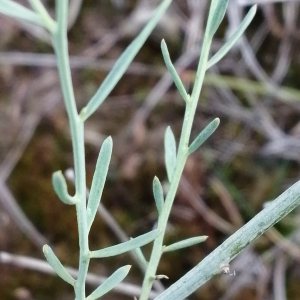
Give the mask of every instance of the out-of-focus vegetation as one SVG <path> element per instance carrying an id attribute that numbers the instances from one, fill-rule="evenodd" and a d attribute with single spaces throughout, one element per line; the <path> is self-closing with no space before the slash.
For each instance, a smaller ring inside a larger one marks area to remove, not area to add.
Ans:
<path id="1" fill-rule="evenodd" d="M 178 195 L 171 215 L 167 244 L 194 235 L 209 235 L 205 243 L 164 256 L 159 271 L 169 276 L 170 280 L 162 282 L 167 286 L 179 278 L 264 206 L 299 178 L 300 144 L 300 98 L 298 89 L 299 3 L 294 0 L 281 3 L 260 4 L 256 18 L 247 31 L 247 36 L 209 73 L 200 101 L 194 126 L 195 135 L 214 117 L 220 117 L 221 125 L 218 130 L 203 147 L 188 160 Z M 74 210 L 57 201 L 51 182 L 51 174 L 58 169 L 63 170 L 72 166 L 72 156 L 68 125 L 62 102 L 54 58 L 47 34 L 0 15 L 0 28 L 0 129 L 0 249 L 10 253 L 43 259 L 40 244 L 45 239 L 53 245 L 57 254 L 66 265 L 77 267 L 77 229 Z M 172 6 L 112 94 L 86 126 L 87 134 L 86 145 L 87 177 L 90 184 L 100 146 L 105 136 L 112 134 L 115 146 L 104 194 L 103 202 L 129 236 L 137 236 L 154 226 L 156 210 L 151 191 L 153 175 L 166 178 L 163 155 L 163 136 L 166 125 L 170 123 L 177 137 L 181 128 L 183 105 L 164 66 L 160 49 L 160 39 L 166 38 L 172 58 L 176 62 L 181 77 L 187 87 L 193 82 L 209 1 L 174 1 Z M 80 1 L 72 1 L 74 24 L 70 24 L 69 38 L 73 80 L 79 107 L 83 107 L 99 86 L 116 59 L 146 21 L 157 1 L 83 1 L 80 13 L 76 14 L 76 6 Z M 218 276 L 198 291 L 190 299 L 245 299 L 298 299 L 299 295 L 299 218 L 296 211 L 257 241 L 237 258 L 230 268 L 236 272 L 236 276 Z M 72 299 L 72 289 L 58 278 L 45 274 L 0 262 L 0 299 Z M 220 47 L 222 39 L 233 30 L 247 10 L 246 1 L 230 1 L 227 17 L 213 44 L 213 52 Z M 125 261 L 134 265 L 127 281 L 140 285 L 141 281 L 140 271 L 127 254 L 113 259 L 93 261 L 91 272 L 105 276 Z M 119 240 L 99 217 L 92 228 L 90 243 L 95 247 L 113 245 Z M 30 236 L 12 205 L 14 199 L 42 236 Z M 127 299 L 129 296 L 111 295 L 103 299 Z M 41 35 L 44 41 L 37 42 L 33 35 Z M 50 11 L 53 1 L 46 1 Z"/>

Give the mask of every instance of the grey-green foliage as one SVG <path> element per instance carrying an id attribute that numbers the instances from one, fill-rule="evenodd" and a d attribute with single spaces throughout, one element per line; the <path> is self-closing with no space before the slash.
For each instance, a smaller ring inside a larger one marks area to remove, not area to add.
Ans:
<path id="1" fill-rule="evenodd" d="M 208 64 L 210 48 L 213 36 L 223 19 L 229 0 L 212 0 L 210 9 L 199 62 L 191 95 L 188 94 L 171 60 L 166 43 L 162 41 L 161 46 L 163 55 L 166 65 L 179 92 L 184 100 L 185 108 L 185 112 L 179 142 L 177 148 L 175 138 L 170 126 L 167 127 L 164 141 L 166 170 L 169 183 L 169 187 L 160 211 L 157 228 L 162 232 L 165 233 L 168 219 L 179 184 L 180 180 L 187 158 L 200 147 L 217 128 L 220 121 L 217 117 L 190 143 L 190 138 L 193 121 L 197 106 L 206 70 L 220 59 L 226 54 L 246 28 L 253 16 L 256 8 L 254 7 L 232 37 L 215 55 L 210 64 Z M 151 255 L 144 278 L 140 300 L 147 300 L 152 287 L 153 278 L 156 278 L 156 273 L 160 259 L 162 254 L 185 247 L 191 246 L 204 240 L 204 237 L 196 237 L 181 241 L 169 246 L 163 246 L 164 234 L 161 234 L 155 239 Z M 177 299 L 176 293 L 172 293 L 172 297 L 168 297 L 169 293 L 165 292 L 166 298 L 162 299 Z M 163 197 L 157 197 L 157 190 L 154 190 L 156 200 Z"/>
<path id="2" fill-rule="evenodd" d="M 155 239 L 159 233 L 160 232 L 156 229 L 155 229 L 138 237 L 117 245 L 105 248 L 105 249 L 93 251 L 90 252 L 90 257 L 99 258 L 109 257 L 114 256 L 139 248 L 144 245 L 147 244 Z"/>
<path id="3" fill-rule="evenodd" d="M 174 135 L 170 126 L 168 126 L 166 130 L 164 142 L 165 152 L 165 161 L 168 179 L 170 183 L 175 169 L 176 163 L 176 143 Z"/>
<path id="4" fill-rule="evenodd" d="M 189 96 L 186 91 L 184 86 L 174 66 L 173 66 L 165 40 L 163 39 L 161 43 L 162 52 L 163 56 L 166 66 L 167 67 L 178 90 L 182 97 L 186 102 L 189 100 Z"/>
<path id="5" fill-rule="evenodd" d="M 47 260 L 51 266 L 61 278 L 73 286 L 75 285 L 76 281 L 67 271 L 63 266 L 57 257 L 52 250 L 48 245 L 44 245 L 43 250 L 45 256 Z"/>
<path id="6" fill-rule="evenodd" d="M 253 6 L 249 11 L 246 16 L 237 29 L 229 39 L 209 61 L 207 65 L 207 69 L 208 69 L 215 64 L 224 57 L 227 53 L 238 41 L 240 37 L 241 37 L 245 30 L 251 22 L 256 12 L 256 6 Z"/>
<path id="7" fill-rule="evenodd" d="M 43 22 L 41 17 L 33 11 L 15 2 L 8 0 L 1 0 L 0 4 L 0 12 L 6 15 L 20 20 L 25 21 L 32 23 L 36 25 L 43 26 Z"/>
<path id="8" fill-rule="evenodd" d="M 83 120 L 87 119 L 101 104 L 106 98 L 117 83 L 121 77 L 125 72 L 129 66 L 133 59 L 152 31 L 162 16 L 164 12 L 169 5 L 172 0 L 166 0 L 161 3 L 159 8 L 145 27 L 137 37 L 127 48 L 120 57 L 112 69 L 88 104 L 85 108 L 83 108 L 80 114 Z"/>
<path id="9" fill-rule="evenodd" d="M 156 176 L 153 181 L 153 192 L 156 205 L 158 213 L 158 215 L 161 215 L 163 208 L 164 204 L 164 200 L 163 189 L 161 184 L 158 178 Z"/>
<path id="10" fill-rule="evenodd" d="M 205 241 L 208 237 L 206 236 L 197 236 L 199 237 L 195 237 L 183 240 L 184 241 L 177 242 L 173 244 L 166 246 L 163 247 L 163 252 L 169 252 L 192 246 L 200 243 Z"/>
<path id="11" fill-rule="evenodd" d="M 205 34 L 206 34 L 211 38 L 213 37 L 224 17 L 228 4 L 229 0 L 212 0 L 212 2 L 210 8 L 208 20 Z"/>
<path id="12" fill-rule="evenodd" d="M 155 300 L 179 300 L 184 299 L 193 292 L 209 280 L 213 276 L 222 272 L 222 266 L 227 264 L 243 250 L 252 241 L 260 236 L 273 225 L 279 221 L 300 204 L 300 181 L 298 181 L 259 213 L 245 225 L 233 234 L 210 254 L 206 257 L 195 267 L 171 286 L 164 292 L 162 294 L 155 298 Z"/>
<path id="13" fill-rule="evenodd" d="M 99 298 L 103 295 L 110 291 L 120 283 L 127 275 L 131 267 L 132 266 L 128 265 L 120 268 L 116 271 L 109 277 L 107 278 L 105 282 L 101 284 L 98 288 L 87 297 L 86 300 L 94 300 Z"/>
<path id="14" fill-rule="evenodd" d="M 190 154 L 197 150 L 214 132 L 218 127 L 220 123 L 220 121 L 217 117 L 216 119 L 209 123 L 203 130 L 195 139 L 191 144 L 189 147 L 188 151 L 189 153 Z"/>
<path id="15" fill-rule="evenodd" d="M 69 195 L 67 188 L 67 184 L 65 179 L 61 171 L 57 171 L 53 173 L 52 178 L 52 182 L 54 189 L 60 200 L 66 204 L 71 205 L 73 205 L 77 203 L 77 201 L 76 197 L 72 196 Z"/>
<path id="16" fill-rule="evenodd" d="M 107 175 L 110 161 L 112 152 L 112 138 L 108 137 L 103 143 L 100 151 L 95 170 L 89 195 L 87 207 L 87 225 L 89 231 L 94 220 L 102 195 L 103 190 Z"/>
<path id="17" fill-rule="evenodd" d="M 58 69 L 64 100 L 70 123 L 74 157 L 75 183 L 75 195 L 71 196 L 68 192 L 66 181 L 61 171 L 53 173 L 53 186 L 60 200 L 66 204 L 75 205 L 77 212 L 79 235 L 79 267 L 78 278 L 74 279 L 66 270 L 52 250 L 48 245 L 44 246 L 43 250 L 47 260 L 56 273 L 64 280 L 73 286 L 77 300 L 82 300 L 86 299 L 93 300 L 98 298 L 114 288 L 119 282 L 123 280 L 129 271 L 130 266 L 121 267 L 109 277 L 106 281 L 86 298 L 85 284 L 90 258 L 113 256 L 135 249 L 146 265 L 145 259 L 142 255 L 140 247 L 154 240 L 160 232 L 156 229 L 118 245 L 99 250 L 90 251 L 88 241 L 88 235 L 100 202 L 106 178 L 112 153 L 112 140 L 110 136 L 103 142 L 96 165 L 87 206 L 86 202 L 85 162 L 84 139 L 84 122 L 99 107 L 117 83 L 128 67 L 133 59 L 148 37 L 171 2 L 171 0 L 162 1 L 145 27 L 124 52 L 98 90 L 79 115 L 77 110 L 69 63 L 67 37 L 67 27 L 69 0 L 56 0 L 56 20 L 51 17 L 40 0 L 29 0 L 33 10 L 28 9 L 21 5 L 9 0 L 0 0 L 0 12 L 20 20 L 29 22 L 44 28 L 52 35 L 54 49 L 57 57 Z"/>
<path id="18" fill-rule="evenodd" d="M 194 85 L 191 94 L 188 94 L 171 60 L 165 41 L 163 40 L 161 46 L 164 59 L 167 67 L 178 90 L 184 101 L 185 107 L 185 114 L 178 146 L 171 127 L 167 127 L 164 143 L 166 168 L 169 186 L 165 196 L 160 180 L 156 176 L 153 181 L 153 192 L 158 214 L 157 228 L 147 233 L 120 244 L 103 249 L 90 251 L 88 241 L 88 234 L 100 203 L 112 153 L 112 140 L 109 136 L 102 144 L 97 162 L 87 205 L 86 198 L 84 135 L 84 123 L 103 102 L 122 76 L 137 53 L 169 5 L 172 0 L 163 0 L 149 22 L 128 48 L 124 52 L 98 90 L 82 111 L 78 113 L 72 84 L 67 45 L 67 30 L 68 0 L 56 0 L 56 20 L 52 18 L 46 10 L 40 0 L 28 0 L 34 10 L 28 9 L 10 0 L 0 0 L 0 12 L 17 19 L 35 24 L 44 28 L 52 35 L 64 100 L 70 123 L 74 156 L 75 182 L 75 196 L 69 196 L 66 182 L 61 171 L 53 173 L 53 186 L 60 200 L 66 204 L 74 205 L 77 211 L 79 238 L 79 267 L 78 278 L 73 278 L 67 271 L 49 246 L 45 244 L 43 251 L 50 265 L 61 278 L 74 287 L 76 300 L 95 300 L 108 292 L 124 279 L 129 272 L 130 266 L 122 266 L 110 276 L 87 297 L 85 290 L 85 284 L 89 263 L 91 258 L 114 256 L 131 250 L 135 251 L 136 255 L 145 267 L 145 273 L 140 300 L 148 300 L 153 282 L 156 278 L 166 278 L 166 275 L 156 275 L 157 269 L 161 256 L 166 253 L 195 245 L 206 240 L 207 236 L 197 236 L 165 246 L 163 242 L 169 216 L 187 158 L 200 147 L 217 128 L 220 122 L 218 118 L 209 123 L 191 143 L 190 136 L 194 117 L 206 70 L 216 63 L 232 48 L 254 17 L 256 10 L 256 6 L 252 7 L 245 18 L 232 36 L 209 61 L 209 55 L 212 39 L 224 17 L 229 0 L 212 0 Z M 253 240 L 262 234 L 271 226 L 277 222 L 298 205 L 300 201 L 300 183 L 298 182 L 279 197 L 239 230 L 230 237 L 220 246 L 189 272 L 155 299 L 160 300 L 180 300 L 185 298 L 214 275 L 222 271 L 222 265 L 227 264 Z M 140 247 L 154 240 L 151 258 L 147 262 Z"/>

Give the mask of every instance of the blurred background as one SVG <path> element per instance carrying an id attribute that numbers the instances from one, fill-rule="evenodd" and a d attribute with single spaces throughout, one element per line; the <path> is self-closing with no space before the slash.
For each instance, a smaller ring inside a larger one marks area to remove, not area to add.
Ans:
<path id="1" fill-rule="evenodd" d="M 170 279 L 155 283 L 157 293 L 177 280 L 276 197 L 299 179 L 300 145 L 300 53 L 299 1 L 253 0 L 231 0 L 225 17 L 214 39 L 211 52 L 215 53 L 236 28 L 252 4 L 258 3 L 258 12 L 243 38 L 222 61 L 207 72 L 194 123 L 192 137 L 196 136 L 213 118 L 219 117 L 222 123 L 215 134 L 188 160 L 171 215 L 166 240 L 166 245 L 196 235 L 209 235 L 206 243 L 163 255 L 158 274 L 166 274 Z M 55 195 L 51 182 L 51 174 L 59 169 L 68 171 L 70 193 L 72 190 L 72 152 L 68 122 L 63 104 L 51 42 L 48 33 L 34 26 L 0 15 L 0 260 L 0 298 L 7 300 L 63 300 L 74 299 L 71 287 L 59 278 L 51 274 L 42 254 L 42 245 L 48 242 L 65 265 L 76 269 L 78 261 L 78 240 L 75 208 L 63 205 Z M 86 148 L 87 182 L 90 186 L 96 160 L 104 137 L 112 135 L 114 142 L 113 155 L 98 217 L 92 227 L 90 242 L 92 250 L 110 246 L 154 228 L 157 216 L 152 191 L 152 180 L 156 174 L 163 182 L 166 178 L 163 149 L 163 136 L 167 125 L 171 125 L 178 140 L 185 106 L 164 65 L 159 44 L 164 37 L 168 45 L 171 57 L 187 89 L 191 89 L 199 56 L 210 0 L 174 0 L 167 12 L 126 73 L 108 98 L 86 124 Z M 80 110 L 95 92 L 116 60 L 145 24 L 160 1 L 148 0 L 70 0 L 69 33 L 69 48 L 77 105 Z M 295 211 L 244 250 L 232 263 L 231 270 L 236 276 L 222 275 L 216 276 L 188 299 L 194 300 L 271 300 L 300 299 L 300 247 L 299 213 Z M 109 259 L 92 260 L 87 288 L 89 292 L 121 265 L 132 264 L 132 269 L 120 289 L 107 295 L 103 299 L 131 299 L 138 294 L 142 279 L 142 274 L 133 256 L 126 254 Z M 43 1 L 49 11 L 54 15 L 54 1 Z M 145 255 L 149 255 L 150 247 L 143 247 Z M 29 6 L 28 2 L 19 0 L 20 5 Z"/>

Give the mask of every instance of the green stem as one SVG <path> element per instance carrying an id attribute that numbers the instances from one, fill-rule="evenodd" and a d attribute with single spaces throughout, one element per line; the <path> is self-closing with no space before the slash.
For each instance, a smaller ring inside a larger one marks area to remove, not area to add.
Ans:
<path id="1" fill-rule="evenodd" d="M 208 59 L 211 42 L 211 37 L 206 34 L 204 38 L 203 45 L 192 94 L 190 100 L 186 103 L 186 107 L 179 145 L 176 165 L 175 169 L 166 198 L 163 210 L 158 221 L 158 228 L 161 233 L 154 241 L 152 252 L 144 278 L 140 300 L 147 300 L 149 296 L 156 274 L 158 265 L 163 251 L 163 241 L 169 216 L 178 188 L 181 176 L 187 159 L 189 142 L 193 121 L 199 98 L 206 70 L 206 66 Z"/>
<path id="2" fill-rule="evenodd" d="M 69 60 L 67 37 L 68 1 L 64 0 L 56 0 L 58 26 L 53 34 L 54 42 L 54 46 L 58 63 L 58 68 L 63 95 L 66 108 L 69 119 L 74 157 L 75 183 L 76 197 L 80 200 L 76 205 L 79 239 L 80 254 L 79 261 L 79 269 L 78 278 L 75 285 L 76 300 L 85 300 L 85 284 L 87 272 L 89 264 L 89 255 L 88 234 L 87 225 L 86 202 L 86 189 L 85 166 L 84 132 L 84 124 L 78 114 L 77 110 L 72 82 Z"/>
<path id="3" fill-rule="evenodd" d="M 40 0 L 29 0 L 30 3 L 32 7 L 35 11 L 41 18 L 45 27 L 50 31 L 48 32 L 54 33 L 56 25 L 55 22 L 49 14 L 45 8 Z"/>

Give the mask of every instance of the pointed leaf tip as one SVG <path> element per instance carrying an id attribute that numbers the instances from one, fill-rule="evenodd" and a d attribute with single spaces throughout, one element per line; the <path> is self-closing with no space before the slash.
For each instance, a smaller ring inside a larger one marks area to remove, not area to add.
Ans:
<path id="1" fill-rule="evenodd" d="M 101 147 L 97 161 L 89 196 L 87 208 L 87 222 L 88 230 L 90 230 L 92 224 L 96 214 L 102 195 L 107 175 L 111 158 L 112 153 L 113 143 L 111 136 L 108 136 L 104 141 Z"/>
<path id="2" fill-rule="evenodd" d="M 217 1 L 212 1 L 209 13 L 209 15 L 207 23 L 207 34 L 208 32 L 210 38 L 212 38 L 220 25 L 225 15 L 229 0 L 215 0 Z"/>
<path id="3" fill-rule="evenodd" d="M 191 144 L 189 147 L 189 154 L 190 154 L 197 150 L 213 133 L 218 127 L 220 123 L 220 119 L 219 118 L 215 118 L 214 120 L 207 125 L 204 129 L 196 138 Z"/>
<path id="4" fill-rule="evenodd" d="M 44 245 L 43 247 L 43 251 L 46 258 L 48 262 L 53 269 L 57 274 L 59 276 L 65 281 L 74 286 L 76 281 L 75 280 L 67 271 L 61 263 L 60 261 L 54 253 L 52 249 L 48 245 Z"/>
<path id="5" fill-rule="evenodd" d="M 178 90 L 180 94 L 186 103 L 189 99 L 189 98 L 184 86 L 174 66 L 170 58 L 169 52 L 165 41 L 164 38 L 161 43 L 161 48 L 164 60 L 167 68 Z"/>
<path id="6" fill-rule="evenodd" d="M 159 217 L 160 216 L 164 205 L 164 200 L 163 189 L 161 184 L 158 178 L 158 177 L 155 176 L 153 182 L 153 192 L 156 205 L 158 213 Z"/>
<path id="7" fill-rule="evenodd" d="M 106 77 L 101 85 L 94 95 L 85 107 L 80 113 L 80 118 L 84 121 L 93 114 L 104 101 L 119 81 L 142 46 L 155 27 L 166 10 L 170 4 L 172 0 L 163 0 L 159 5 L 146 25 L 138 35 L 132 42 L 124 51 L 116 62 L 112 69 Z"/>
<path id="8" fill-rule="evenodd" d="M 235 32 L 232 35 L 225 43 L 209 61 L 207 64 L 207 69 L 214 65 L 222 59 L 232 48 L 237 42 L 245 31 L 253 19 L 256 13 L 257 5 L 253 5 L 243 20 L 239 25 Z"/>
<path id="9" fill-rule="evenodd" d="M 192 246 L 197 244 L 200 243 L 204 242 L 209 237 L 207 236 L 197 236 L 199 237 L 195 237 L 184 240 L 183 241 L 177 242 L 168 246 L 164 246 L 163 248 L 163 252 L 169 252 Z"/>

